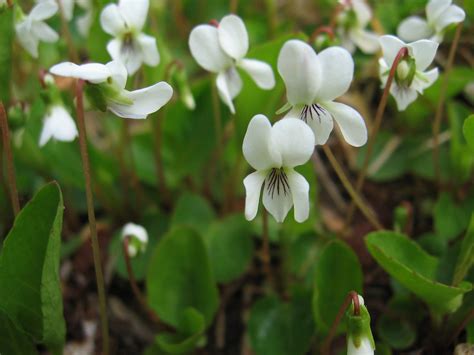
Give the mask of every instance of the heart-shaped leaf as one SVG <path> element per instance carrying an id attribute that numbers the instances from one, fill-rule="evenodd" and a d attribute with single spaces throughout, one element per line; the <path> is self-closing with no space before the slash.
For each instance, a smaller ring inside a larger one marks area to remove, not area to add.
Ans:
<path id="1" fill-rule="evenodd" d="M 373 232 L 366 236 L 366 244 L 370 253 L 382 267 L 388 273 L 399 282 L 431 306 L 434 311 L 442 313 L 453 311 L 460 305 L 462 299 L 462 295 L 472 289 L 470 283 L 461 283 L 458 288 L 440 283 L 435 280 L 436 272 L 439 263 L 438 259 L 428 254 L 415 242 L 411 240 L 405 235 L 389 231 L 383 231 L 381 232 Z"/>

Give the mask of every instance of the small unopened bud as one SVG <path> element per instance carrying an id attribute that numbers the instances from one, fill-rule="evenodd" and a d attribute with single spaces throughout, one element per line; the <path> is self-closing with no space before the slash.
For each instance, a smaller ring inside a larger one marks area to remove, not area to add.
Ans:
<path id="1" fill-rule="evenodd" d="M 195 101 L 190 88 L 189 83 L 185 69 L 181 66 L 178 66 L 174 73 L 174 78 L 176 82 L 178 89 L 178 93 L 181 100 L 186 107 L 190 110 L 195 110 Z"/>
<path id="2" fill-rule="evenodd" d="M 132 223 L 128 223 L 123 227 L 121 236 L 123 240 L 127 239 L 128 243 L 128 249 L 127 251 L 129 256 L 133 258 L 139 253 L 145 253 L 148 242 L 148 234 L 145 228 L 139 225 Z"/>
<path id="3" fill-rule="evenodd" d="M 346 313 L 347 325 L 347 355 L 374 355 L 375 345 L 370 326 L 370 316 L 364 303 L 364 299 L 359 295 L 358 297 L 359 303 L 359 313 L 357 316 L 354 311 L 354 304 L 353 302 Z"/>

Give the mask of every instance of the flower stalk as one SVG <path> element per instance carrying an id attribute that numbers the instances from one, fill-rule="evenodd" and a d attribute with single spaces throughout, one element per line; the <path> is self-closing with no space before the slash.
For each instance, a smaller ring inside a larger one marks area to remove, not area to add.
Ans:
<path id="1" fill-rule="evenodd" d="M 456 51 L 460 38 L 462 30 L 462 22 L 457 24 L 457 25 L 455 34 L 450 49 L 443 79 L 440 90 L 438 101 L 438 105 L 436 110 L 435 117 L 433 125 L 433 159 L 435 175 L 437 184 L 439 185 L 441 181 L 441 172 L 439 156 L 439 137 L 441 125 L 442 118 L 450 74 L 454 60 Z"/>
<path id="2" fill-rule="evenodd" d="M 16 218 L 20 210 L 20 206 L 17 188 L 13 157 L 13 155 L 10 143 L 10 135 L 7 116 L 3 102 L 0 101 L 0 127 L 2 132 L 3 151 L 5 152 L 6 160 L 6 165 L 10 195 L 13 211 Z"/>
<path id="3" fill-rule="evenodd" d="M 406 47 L 402 47 L 397 54 L 390 70 L 386 84 L 380 101 L 377 110 L 371 134 L 368 139 L 367 148 L 362 167 L 358 176 L 356 183 L 356 193 L 359 194 L 365 181 L 366 176 L 376 137 L 381 125 L 383 116 L 390 93 L 390 89 L 396 73 L 398 65 L 404 58 L 408 56 L 408 50 Z M 348 215 L 346 222 L 346 227 L 351 223 L 355 210 L 355 206 L 356 202 L 353 200 L 349 208 Z"/>
<path id="4" fill-rule="evenodd" d="M 88 215 L 91 240 L 96 278 L 99 300 L 99 309 L 101 322 L 102 338 L 102 351 L 104 355 L 109 355 L 109 334 L 106 303 L 106 296 L 104 279 L 101 261 L 100 248 L 98 240 L 94 207 L 92 188 L 90 164 L 87 147 L 87 137 L 84 114 L 83 94 L 84 80 L 78 80 L 76 84 L 76 97 L 77 123 L 79 134 L 79 143 L 85 181 L 86 194 Z"/>

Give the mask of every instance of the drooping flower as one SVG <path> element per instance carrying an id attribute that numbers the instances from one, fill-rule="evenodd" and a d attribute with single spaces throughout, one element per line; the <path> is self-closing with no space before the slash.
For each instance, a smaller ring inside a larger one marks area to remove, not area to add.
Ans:
<path id="1" fill-rule="evenodd" d="M 401 61 L 397 67 L 396 73 L 390 89 L 390 92 L 397 102 L 397 106 L 399 111 L 405 110 L 409 104 L 416 100 L 418 94 L 423 94 L 423 91 L 434 83 L 438 77 L 438 68 L 427 71 L 425 71 L 433 61 L 438 47 L 438 43 L 430 40 L 421 40 L 407 44 L 391 34 L 380 37 L 380 41 L 383 53 L 383 57 L 379 59 L 379 71 L 383 88 L 387 81 L 390 70 L 399 50 L 405 46 L 408 50 L 408 56 Z"/>
<path id="2" fill-rule="evenodd" d="M 113 60 L 121 61 L 125 65 L 129 75 L 133 75 L 140 67 L 144 63 L 150 66 L 154 66 L 158 65 L 160 59 L 155 38 L 141 32 L 145 24 L 148 12 L 149 4 L 149 0 L 119 0 L 119 4 L 108 4 L 102 11 L 100 17 L 100 23 L 105 32 L 115 37 L 107 45 L 107 51 Z"/>
<path id="3" fill-rule="evenodd" d="M 217 74 L 216 84 L 220 96 L 222 100 L 229 108 L 232 113 L 236 112 L 232 101 L 240 92 L 242 88 L 242 80 L 236 68 L 240 68 L 247 72 L 259 87 L 265 90 L 269 90 L 273 88 L 275 84 L 275 80 L 271 66 L 259 60 L 244 58 L 248 51 L 249 43 L 248 34 L 244 23 L 241 18 L 235 15 L 228 15 L 223 18 L 217 27 L 205 24 L 195 27 L 192 31 L 189 38 L 189 47 L 194 58 L 200 66 L 209 71 Z"/>
<path id="4" fill-rule="evenodd" d="M 294 204 L 294 217 L 297 222 L 304 222 L 309 216 L 309 184 L 303 176 L 295 171 L 294 167 L 304 164 L 308 161 L 314 151 L 314 136 L 308 126 L 298 119 L 284 119 L 277 122 L 272 127 L 267 117 L 263 115 L 255 115 L 250 122 L 243 143 L 243 153 L 247 161 L 256 171 L 247 176 L 243 181 L 246 191 L 245 214 L 247 220 L 253 220 L 257 214 L 261 190 L 263 184 L 263 204 L 268 211 L 279 223 L 283 222 L 290 209 Z"/>
<path id="5" fill-rule="evenodd" d="M 452 4 L 452 0 L 430 0 L 426 6 L 426 20 L 418 16 L 411 16 L 401 22 L 398 27 L 397 32 L 398 36 L 404 41 L 411 42 L 423 39 L 428 39 L 440 43 L 443 39 L 446 30 L 450 25 L 464 21 L 465 17 L 465 13 L 463 9 L 458 6 Z"/>
<path id="6" fill-rule="evenodd" d="M 94 89 L 96 104 L 100 109 L 104 110 L 108 109 L 119 117 L 137 119 L 144 119 L 150 114 L 158 110 L 168 102 L 172 98 L 173 90 L 170 85 L 165 82 L 160 82 L 148 87 L 139 90 L 129 91 L 125 89 L 127 77 L 127 70 L 121 62 L 113 61 L 105 65 L 96 63 L 90 63 L 79 65 L 69 62 L 60 63 L 54 66 L 50 70 L 51 73 L 56 75 L 81 79 L 88 82 Z"/>
<path id="7" fill-rule="evenodd" d="M 354 304 L 352 303 L 346 314 L 347 318 L 347 355 L 374 355 L 375 345 L 370 326 L 370 315 L 364 303 L 364 299 L 359 295 L 360 315 L 354 315 Z"/>
<path id="8" fill-rule="evenodd" d="M 17 37 L 20 43 L 25 50 L 31 54 L 34 58 L 38 58 L 38 45 L 40 41 L 51 43 L 57 42 L 59 35 L 44 21 L 56 14 L 58 10 L 58 5 L 52 0 L 37 3 L 28 15 L 24 14 L 19 6 L 16 6 L 15 21 L 15 29 Z"/>
<path id="9" fill-rule="evenodd" d="M 283 46 L 278 57 L 278 70 L 286 85 L 288 103 L 283 109 L 291 109 L 285 117 L 299 118 L 308 124 L 314 132 L 316 144 L 325 144 L 334 126 L 333 119 L 338 123 L 344 138 L 349 144 L 357 147 L 365 144 L 367 140 L 367 129 L 361 115 L 354 109 L 347 105 L 332 101 L 344 94 L 348 89 L 353 78 L 354 62 L 349 52 L 341 47 L 331 47 L 324 50 L 317 55 L 309 45 L 299 40 L 289 40 Z"/>
<path id="10" fill-rule="evenodd" d="M 122 230 L 121 236 L 122 240 L 128 237 L 128 252 L 129 256 L 133 258 L 139 253 L 145 252 L 148 244 L 148 234 L 145 228 L 139 225 L 132 223 L 127 223 Z"/>
<path id="11" fill-rule="evenodd" d="M 53 105 L 48 109 L 43 122 L 43 127 L 40 135 L 39 146 L 43 146 L 52 138 L 59 141 L 69 142 L 74 140 L 78 133 L 74 120 L 64 106 L 60 105 Z"/>
<path id="12" fill-rule="evenodd" d="M 375 53 L 379 48 L 378 35 L 366 29 L 372 17 L 372 13 L 370 8 L 364 0 L 339 0 L 342 6 L 342 10 L 337 17 L 337 32 L 342 42 L 342 46 L 344 47 L 352 53 L 354 52 L 356 47 L 360 48 L 363 52 L 368 54 Z"/>

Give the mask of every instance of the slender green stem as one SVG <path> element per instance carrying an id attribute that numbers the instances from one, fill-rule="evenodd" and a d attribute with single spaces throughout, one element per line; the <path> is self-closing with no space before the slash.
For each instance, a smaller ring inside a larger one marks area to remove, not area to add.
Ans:
<path id="1" fill-rule="evenodd" d="M 270 38 L 274 38 L 276 33 L 277 23 L 278 25 L 277 12 L 277 7 L 276 0 L 265 0 L 266 7 L 267 11 L 267 15 L 269 28 L 269 36 Z"/>
<path id="2" fill-rule="evenodd" d="M 344 313 L 348 306 L 353 302 L 354 304 L 354 315 L 356 316 L 360 315 L 360 307 L 358 295 L 356 291 L 350 291 L 344 300 L 334 320 L 327 337 L 326 338 L 321 347 L 321 354 L 326 355 L 330 355 L 330 349 L 331 343 L 336 333 L 338 327 L 344 315 Z"/>
<path id="3" fill-rule="evenodd" d="M 126 119 L 122 123 L 122 133 L 121 137 L 122 139 L 121 145 L 126 149 L 128 156 L 130 164 L 130 169 L 127 168 L 126 163 L 126 159 L 124 159 L 125 176 L 130 179 L 129 183 L 134 191 L 135 199 L 137 210 L 141 207 L 144 199 L 144 193 L 140 184 L 140 180 L 136 173 L 135 168 L 136 168 L 135 161 L 133 153 L 132 140 L 130 129 L 130 121 Z"/>
<path id="4" fill-rule="evenodd" d="M 443 79 L 441 86 L 438 100 L 438 104 L 433 125 L 433 141 L 434 145 L 433 150 L 433 158 L 434 168 L 436 180 L 439 186 L 441 179 L 441 172 L 439 156 L 439 136 L 446 97 L 449 79 L 450 74 L 454 60 L 456 51 L 459 41 L 461 35 L 462 27 L 462 22 L 457 25 L 457 26 L 453 41 L 451 45 L 450 49 Z"/>
<path id="5" fill-rule="evenodd" d="M 380 230 L 384 229 L 381 224 L 373 214 L 368 206 L 364 202 L 357 191 L 356 191 L 347 177 L 344 172 L 328 145 L 322 145 L 323 149 L 330 163 L 334 169 L 340 180 L 356 205 L 374 228 Z"/>
<path id="6" fill-rule="evenodd" d="M 87 206 L 90 232 L 96 278 L 99 300 L 99 308 L 101 321 L 102 337 L 102 351 L 104 355 L 109 355 L 109 334 L 107 313 L 106 296 L 104 278 L 102 269 L 100 249 L 97 233 L 92 187 L 90 164 L 87 147 L 87 135 L 84 116 L 83 93 L 84 82 L 78 79 L 76 86 L 76 101 L 77 121 L 79 136 L 80 151 L 82 161 L 86 192 Z"/>
<path id="7" fill-rule="evenodd" d="M 230 0 L 230 4 L 229 9 L 230 7 L 230 13 L 236 14 L 238 9 L 239 1 L 240 0 Z"/>
<path id="8" fill-rule="evenodd" d="M 166 117 L 166 108 L 162 108 L 157 114 L 155 118 L 152 121 L 153 129 L 154 133 L 155 149 L 155 164 L 158 182 L 158 186 L 160 193 L 160 198 L 166 207 L 170 202 L 170 194 L 168 189 L 167 189 L 164 171 L 161 148 L 162 144 L 162 124 Z"/>
<path id="9" fill-rule="evenodd" d="M 10 143 L 10 135 L 7 116 L 3 102 L 0 101 L 0 126 L 2 133 L 3 151 L 5 152 L 6 162 L 7 175 L 9 187 L 10 197 L 13 210 L 15 217 L 17 216 L 20 210 L 20 206 L 17 188 L 14 164 L 13 155 Z"/>
<path id="10" fill-rule="evenodd" d="M 64 12 L 63 0 L 58 0 L 59 12 L 60 17 L 61 21 L 61 28 L 68 46 L 69 57 L 73 62 L 78 63 L 79 59 L 79 57 L 73 41 L 71 33 L 69 29 L 68 21 L 65 17 Z"/>
<path id="11" fill-rule="evenodd" d="M 215 128 L 216 140 L 217 157 L 220 158 L 222 157 L 223 148 L 222 133 L 222 119 L 220 106 L 218 94 L 216 85 L 212 85 L 212 105 Z"/>
<path id="12" fill-rule="evenodd" d="M 377 109 L 375 118 L 371 133 L 368 140 L 366 153 L 364 158 L 363 165 L 357 179 L 356 186 L 356 192 L 360 193 L 366 178 L 368 168 L 374 145 L 376 137 L 381 125 L 383 116 L 390 93 L 390 89 L 398 66 L 401 60 L 408 55 L 408 50 L 406 47 L 402 47 L 397 54 L 391 67 L 389 73 L 380 102 Z M 355 210 L 354 201 L 352 201 L 351 205 L 350 205 L 346 222 L 346 226 L 350 225 Z"/>
<path id="13" fill-rule="evenodd" d="M 263 265 L 264 272 L 267 276 L 268 280 L 272 280 L 271 273 L 271 264 L 270 245 L 269 241 L 268 218 L 268 213 L 265 208 L 263 208 L 262 217 L 262 245 L 261 258 Z"/>

